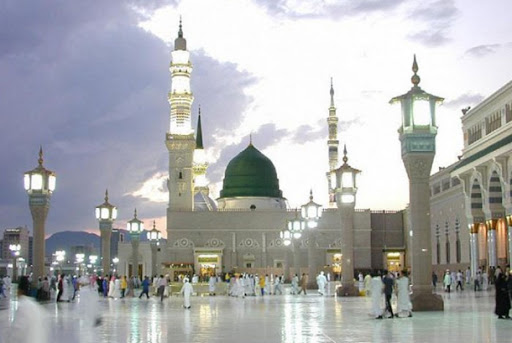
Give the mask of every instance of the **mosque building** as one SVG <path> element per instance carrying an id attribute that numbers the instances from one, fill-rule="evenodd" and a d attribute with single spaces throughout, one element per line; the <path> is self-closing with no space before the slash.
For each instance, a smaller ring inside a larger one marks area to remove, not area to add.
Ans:
<path id="1" fill-rule="evenodd" d="M 335 278 L 341 273 L 341 216 L 336 204 L 335 188 L 329 176 L 338 166 L 338 119 L 334 102 L 334 90 L 331 79 L 330 102 L 327 120 L 329 131 L 327 143 L 328 149 L 327 185 L 329 192 L 328 204 L 314 229 L 307 228 L 300 238 L 293 239 L 292 245 L 285 245 L 280 234 L 288 221 L 300 217 L 300 210 L 288 208 L 285 194 L 280 190 L 278 174 L 273 162 L 259 150 L 254 142 L 249 141 L 247 147 L 231 159 L 225 170 L 222 189 L 218 199 L 211 199 L 207 176 L 208 165 L 205 156 L 200 108 L 195 131 L 192 126 L 192 106 L 194 97 L 190 84 L 193 68 L 180 21 L 178 36 L 175 41 L 170 64 L 171 80 L 171 90 L 168 95 L 170 106 L 170 125 L 166 137 L 166 145 L 169 155 L 169 176 L 168 180 L 169 200 L 167 211 L 167 242 L 160 247 L 157 258 L 160 270 L 152 270 L 151 255 L 149 244 L 142 241 L 139 247 L 139 268 L 143 275 L 168 274 L 173 277 L 180 273 L 194 273 L 203 275 L 220 274 L 233 271 L 266 274 L 284 274 L 287 278 L 296 273 L 314 275 L 323 269 Z M 362 210 L 356 209 L 354 215 L 354 269 L 367 271 L 373 268 L 403 269 L 407 267 L 404 211 L 393 212 Z M 132 275 L 131 247 L 130 243 L 120 243 L 118 270 L 119 274 Z M 344 148 L 344 162 L 348 160 L 348 151 Z M 314 198 L 311 191 L 310 202 Z"/>

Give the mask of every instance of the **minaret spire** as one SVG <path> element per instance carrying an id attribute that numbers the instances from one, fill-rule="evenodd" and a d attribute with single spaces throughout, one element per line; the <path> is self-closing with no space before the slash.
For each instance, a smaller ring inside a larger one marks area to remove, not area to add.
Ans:
<path id="1" fill-rule="evenodd" d="M 331 86 L 330 91 L 331 101 L 331 105 L 330 105 L 331 107 L 335 107 L 334 102 L 334 94 L 333 83 L 333 79 L 331 76 Z"/>
<path id="2" fill-rule="evenodd" d="M 197 127 L 196 136 L 196 149 L 204 149 L 203 144 L 202 130 L 201 119 L 201 109 L 199 105 L 199 110 Z"/>
<path id="3" fill-rule="evenodd" d="M 329 197 L 329 207 L 336 207 L 335 192 L 336 185 L 331 177 L 332 171 L 336 169 L 338 164 L 338 149 L 339 141 L 337 136 L 338 130 L 337 126 L 338 124 L 338 118 L 336 114 L 336 108 L 334 102 L 334 94 L 333 79 L 331 76 L 330 93 L 330 101 L 329 114 L 327 119 L 328 125 L 328 140 L 327 142 L 328 148 L 329 168 L 327 174 Z"/>
<path id="4" fill-rule="evenodd" d="M 179 38 L 183 38 L 182 23 L 182 16 L 180 15 L 179 23 L 179 27 L 178 36 Z"/>

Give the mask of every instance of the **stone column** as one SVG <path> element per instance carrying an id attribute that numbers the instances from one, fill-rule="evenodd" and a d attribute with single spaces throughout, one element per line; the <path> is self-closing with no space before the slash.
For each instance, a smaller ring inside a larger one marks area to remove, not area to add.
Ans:
<path id="1" fill-rule="evenodd" d="M 37 282 L 39 276 L 46 276 L 45 269 L 45 223 L 49 209 L 50 203 L 50 196 L 42 194 L 31 194 L 29 197 L 29 205 L 33 221 L 33 282 Z"/>
<path id="2" fill-rule="evenodd" d="M 471 255 L 470 258 L 470 262 L 471 272 L 473 280 L 475 279 L 479 266 L 479 258 L 478 235 L 478 224 L 471 224 L 470 229 L 470 251 Z"/>
<path id="3" fill-rule="evenodd" d="M 298 240 L 292 240 L 293 248 L 293 265 L 295 272 L 299 277 L 300 278 L 301 277 L 300 270 L 301 266 L 300 265 L 300 241 Z"/>
<path id="4" fill-rule="evenodd" d="M 430 199 L 429 178 L 433 159 L 435 154 L 433 152 L 420 152 L 416 153 L 408 152 L 402 155 L 403 161 L 409 177 L 409 191 L 410 205 L 409 205 L 411 229 L 412 233 L 410 250 L 411 252 L 411 265 L 413 292 L 411 299 L 414 311 L 423 311 L 444 310 L 444 304 L 441 296 L 433 293 L 431 281 L 432 269 L 432 265 L 430 211 Z"/>
<path id="5" fill-rule="evenodd" d="M 496 220 L 490 220 L 487 225 L 488 229 L 487 241 L 488 245 L 488 253 L 489 267 L 496 267 L 497 265 L 497 256 L 496 249 L 497 251 L 496 236 Z"/>
<path id="6" fill-rule="evenodd" d="M 318 268 L 316 256 L 316 233 L 315 229 L 309 229 L 308 238 L 309 242 L 308 247 L 308 285 L 307 287 L 311 289 L 317 289 L 316 278 L 318 272 Z"/>
<path id="7" fill-rule="evenodd" d="M 155 241 L 150 243 L 151 251 L 151 276 L 157 275 L 161 275 L 160 274 L 157 263 L 157 251 L 158 247 Z"/>
<path id="8" fill-rule="evenodd" d="M 100 220 L 99 224 L 100 226 L 100 231 L 102 248 L 101 251 L 101 264 L 102 262 L 103 275 L 108 275 L 111 271 L 111 256 L 110 251 L 111 239 L 112 225 L 112 221 L 108 220 Z"/>
<path id="9" fill-rule="evenodd" d="M 139 238 L 137 237 L 132 236 L 131 240 L 132 246 L 132 270 L 133 276 L 139 276 L 138 273 L 138 257 L 139 251 L 138 253 L 139 247 Z"/>
<path id="10" fill-rule="evenodd" d="M 506 227 L 508 228 L 508 263 L 511 267 L 512 265 L 512 226 L 510 226 Z"/>
<path id="11" fill-rule="evenodd" d="M 340 210 L 341 218 L 341 242 L 342 264 L 342 287 L 340 290 L 339 295 L 344 296 L 358 296 L 359 292 L 358 288 L 354 286 L 354 248 L 353 250 L 354 242 L 354 211 L 355 203 L 343 203 L 339 200 L 338 205 Z M 340 196 L 336 197 L 340 199 Z"/>

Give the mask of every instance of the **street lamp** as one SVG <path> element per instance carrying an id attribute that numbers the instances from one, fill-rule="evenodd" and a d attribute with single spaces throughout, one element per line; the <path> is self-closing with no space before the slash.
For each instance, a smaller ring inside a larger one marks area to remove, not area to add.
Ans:
<path id="1" fill-rule="evenodd" d="M 144 228 L 143 222 L 137 218 L 137 211 L 135 208 L 134 214 L 134 218 L 127 223 L 127 229 L 129 232 L 131 238 L 132 248 L 132 275 L 139 277 L 138 270 L 138 249 L 140 240 L 140 236 Z"/>
<path id="2" fill-rule="evenodd" d="M 34 283 L 41 276 L 45 276 L 45 223 L 50 205 L 50 199 L 56 185 L 56 178 L 55 173 L 44 168 L 43 163 L 43 152 L 41 147 L 39 153 L 38 166 L 34 169 L 24 174 L 24 187 L 29 197 L 29 205 L 33 221 L 33 261 Z"/>
<path id="3" fill-rule="evenodd" d="M 118 257 L 114 257 L 112 260 L 114 267 L 113 269 L 114 275 L 117 271 L 117 265 L 119 261 L 119 258 Z"/>
<path id="4" fill-rule="evenodd" d="M 318 225 L 318 221 L 322 215 L 323 210 L 322 206 L 318 204 L 313 201 L 313 194 L 311 189 L 310 191 L 310 201 L 307 203 L 301 206 L 301 214 L 302 218 L 306 221 L 308 228 L 316 228 Z"/>
<path id="5" fill-rule="evenodd" d="M 318 204 L 313 201 L 313 194 L 311 189 L 310 192 L 309 202 L 301 206 L 301 217 L 305 220 L 306 224 L 309 229 L 315 229 L 318 225 L 318 221 L 322 215 L 323 210 L 321 205 Z M 315 278 L 317 272 L 316 243 L 316 230 L 309 230 L 308 237 L 309 235 L 308 244 L 308 270 L 309 276 L 308 287 L 315 287 L 316 283 Z"/>
<path id="6" fill-rule="evenodd" d="M 9 250 L 10 250 L 13 257 L 13 269 L 12 278 L 13 282 L 16 282 L 17 280 L 17 269 L 18 269 L 17 265 L 17 261 L 20 254 L 21 246 L 20 244 L 10 244 L 9 246 Z"/>
<path id="7" fill-rule="evenodd" d="M 354 266 L 353 262 L 354 258 L 354 213 L 357 188 L 357 177 L 360 173 L 360 170 L 351 167 L 348 163 L 347 150 L 345 145 L 344 150 L 343 165 L 333 171 L 336 180 L 335 187 L 336 200 L 337 206 L 340 211 L 341 221 L 341 245 L 342 267 L 342 286 L 339 290 L 339 294 L 345 296 L 358 296 L 359 292 L 358 288 L 354 286 Z"/>
<path id="8" fill-rule="evenodd" d="M 75 260 L 77 265 L 76 270 L 78 271 L 78 275 L 81 275 L 82 269 L 82 265 L 84 261 L 85 257 L 85 254 L 81 253 L 77 253 L 76 255 L 75 253 Z"/>
<path id="9" fill-rule="evenodd" d="M 420 78 L 417 74 L 418 66 L 415 55 L 412 70 L 414 74 L 411 79 L 413 86 L 407 93 L 390 99 L 390 103 L 401 103 L 401 109 L 402 125 L 398 130 L 401 147 L 402 159 L 409 178 L 409 201 L 411 233 L 411 266 L 413 290 L 411 300 L 414 311 L 423 311 L 444 310 L 443 299 L 438 295 L 432 293 L 431 278 L 432 268 L 430 226 L 430 197 L 429 180 L 432 164 L 435 154 L 435 139 L 437 132 L 435 116 L 436 105 L 445 99 L 435 96 L 426 92 L 419 87 Z"/>
<path id="10" fill-rule="evenodd" d="M 112 230 L 112 226 L 114 221 L 117 217 L 118 212 L 116 207 L 108 202 L 108 188 L 105 193 L 104 203 L 98 205 L 95 209 L 95 214 L 96 218 L 99 222 L 100 231 L 101 235 L 101 246 L 102 244 L 101 253 L 103 274 L 106 275 L 110 270 L 110 243 Z"/>
<path id="11" fill-rule="evenodd" d="M 160 244 L 161 235 L 160 231 L 156 229 L 156 223 L 154 220 L 153 225 L 153 229 L 147 232 L 147 237 L 150 243 L 151 251 L 152 271 L 152 275 L 157 275 L 158 273 L 157 258 L 157 249 Z"/>

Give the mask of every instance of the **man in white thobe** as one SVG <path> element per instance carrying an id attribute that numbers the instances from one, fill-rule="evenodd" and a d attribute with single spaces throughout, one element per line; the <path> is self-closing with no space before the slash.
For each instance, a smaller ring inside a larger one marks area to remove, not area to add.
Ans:
<path id="1" fill-rule="evenodd" d="M 318 293 L 323 296 L 325 293 L 325 289 L 327 282 L 327 280 L 325 276 L 323 271 L 322 270 L 318 276 L 317 276 L 316 280 L 318 287 Z"/>
<path id="2" fill-rule="evenodd" d="M 292 279 L 291 284 L 291 294 L 295 295 L 298 294 L 298 287 L 299 279 L 297 274 L 295 274 Z"/>
<path id="3" fill-rule="evenodd" d="M 384 285 L 381 276 L 376 273 L 372 275 L 371 284 L 371 289 L 372 311 L 372 315 L 377 319 L 383 319 L 382 297 Z"/>
<path id="4" fill-rule="evenodd" d="M 395 315 L 397 317 L 412 317 L 412 305 L 410 301 L 409 288 L 409 280 L 407 276 L 406 272 L 405 272 L 399 276 L 400 277 L 396 280 L 397 296 L 397 311 Z"/>
<path id="5" fill-rule="evenodd" d="M 183 305 L 185 309 L 190 309 L 191 307 L 190 298 L 193 293 L 193 288 L 188 279 L 189 278 L 185 278 L 184 283 L 180 292 L 183 294 L 184 298 L 184 305 Z"/>
<path id="6" fill-rule="evenodd" d="M 215 290 L 216 286 L 217 278 L 214 274 L 212 274 L 209 279 L 208 286 L 209 284 L 209 292 L 210 296 L 213 295 L 215 295 Z"/>
<path id="7" fill-rule="evenodd" d="M 283 294 L 281 286 L 281 280 L 279 276 L 277 275 L 275 275 L 274 278 L 274 285 L 273 283 L 274 289 L 274 295 L 277 295 L 278 291 L 281 296 Z"/>

